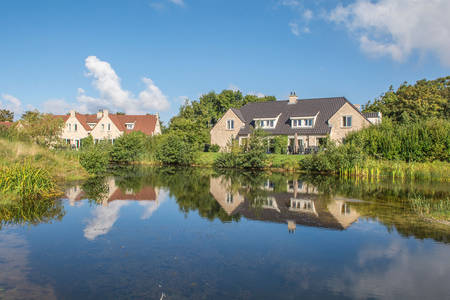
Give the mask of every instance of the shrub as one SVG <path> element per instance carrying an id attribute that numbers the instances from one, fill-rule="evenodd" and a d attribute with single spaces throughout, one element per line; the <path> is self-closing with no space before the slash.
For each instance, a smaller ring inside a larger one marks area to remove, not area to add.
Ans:
<path id="1" fill-rule="evenodd" d="M 81 165 L 88 173 L 97 175 L 106 172 L 110 159 L 110 155 L 111 147 L 108 141 L 102 141 L 98 143 L 98 144 L 83 148 L 84 149 L 80 152 L 79 161 Z"/>
<path id="2" fill-rule="evenodd" d="M 118 163 L 129 163 L 138 160 L 142 156 L 145 146 L 147 137 L 144 133 L 140 132 L 130 132 L 132 133 L 125 134 L 115 140 L 113 148 L 110 155 L 111 157 L 111 161 Z"/>
<path id="3" fill-rule="evenodd" d="M 412 123 L 400 124 L 391 122 L 389 119 L 384 119 L 381 125 L 372 126 L 351 134 L 345 139 L 345 144 L 352 144 L 360 148 L 369 155 L 375 158 L 381 158 L 389 160 L 400 160 L 410 162 L 422 162 L 438 160 L 445 161 L 449 161 L 450 157 L 450 121 L 446 120 L 434 119 Z"/>
<path id="4" fill-rule="evenodd" d="M 251 135 L 248 144 L 244 147 L 240 147 L 234 143 L 231 144 L 229 148 L 230 152 L 225 152 L 220 154 L 216 159 L 213 165 L 218 168 L 264 168 L 266 164 L 267 157 L 266 150 L 266 140 L 264 139 L 266 134 L 261 130 L 254 130 Z"/>
<path id="5" fill-rule="evenodd" d="M 273 152 L 275 154 L 286 154 L 287 150 L 288 143 L 288 139 L 287 136 L 277 136 L 271 140 L 271 146 L 273 149 L 272 153 Z"/>
<path id="6" fill-rule="evenodd" d="M 161 140 L 156 153 L 156 158 L 164 164 L 181 165 L 190 165 L 193 161 L 195 151 L 191 145 L 183 141 L 182 138 L 172 134 L 168 134 Z"/>
<path id="7" fill-rule="evenodd" d="M 209 152 L 219 152 L 220 148 L 220 146 L 216 144 L 214 144 L 209 147 Z"/>

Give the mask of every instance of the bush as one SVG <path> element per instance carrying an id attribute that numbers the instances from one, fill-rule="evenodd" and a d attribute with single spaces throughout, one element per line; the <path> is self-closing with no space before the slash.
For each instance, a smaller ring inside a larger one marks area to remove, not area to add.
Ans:
<path id="1" fill-rule="evenodd" d="M 177 165 L 190 165 L 193 161 L 195 151 L 191 145 L 185 142 L 179 137 L 175 135 L 168 134 L 161 140 L 156 153 L 156 158 L 164 164 Z"/>
<path id="2" fill-rule="evenodd" d="M 277 154 L 286 154 L 287 152 L 288 140 L 287 136 L 277 136 L 271 140 L 271 146 L 273 149 L 272 153 Z"/>
<path id="3" fill-rule="evenodd" d="M 260 130 L 254 130 L 250 137 L 249 141 L 247 146 L 240 147 L 233 142 L 230 148 L 230 152 L 225 152 L 220 154 L 216 159 L 213 165 L 218 168 L 264 168 L 266 164 L 267 157 L 266 150 L 266 139 L 264 139 L 266 135 L 264 131 Z"/>
<path id="4" fill-rule="evenodd" d="M 144 133 L 140 132 L 130 132 L 132 133 L 125 134 L 115 140 L 110 156 L 112 162 L 121 163 L 129 163 L 137 160 L 142 156 L 145 146 L 147 137 Z"/>
<path id="5" fill-rule="evenodd" d="M 209 152 L 219 152 L 220 148 L 220 146 L 216 144 L 214 144 L 209 147 Z"/>
<path id="6" fill-rule="evenodd" d="M 450 157 L 450 121 L 446 120 L 434 119 L 412 123 L 400 124 L 391 122 L 389 119 L 384 119 L 381 125 L 372 126 L 351 134 L 345 139 L 345 144 L 352 144 L 359 148 L 372 157 L 390 160 L 400 160 L 410 162 L 422 162 L 438 160 L 445 161 L 449 161 Z"/>
<path id="7" fill-rule="evenodd" d="M 109 164 L 111 147 L 108 141 L 100 141 L 98 144 L 83 148 L 80 152 L 79 161 L 81 165 L 88 173 L 97 175 L 100 174 L 105 173 Z"/>
<path id="8" fill-rule="evenodd" d="M 351 144 L 346 144 L 337 146 L 332 142 L 328 142 L 326 146 L 326 150 L 321 151 L 316 154 L 305 155 L 305 156 L 300 162 L 301 169 L 311 172 L 343 172 L 351 170 L 362 163 L 365 158 L 365 154 L 361 150 L 361 149 Z"/>

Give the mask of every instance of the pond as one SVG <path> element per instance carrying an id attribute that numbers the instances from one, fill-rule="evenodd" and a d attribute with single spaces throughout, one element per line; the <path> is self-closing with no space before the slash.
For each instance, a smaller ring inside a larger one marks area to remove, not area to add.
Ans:
<path id="1" fill-rule="evenodd" d="M 63 199 L 33 202 L 7 203 L 0 204 L 0 299 L 290 299 L 450 299 L 450 243 L 449 208 L 450 186 L 445 183 L 416 183 L 387 180 L 381 181 L 275 173 L 216 172 L 210 169 L 194 168 L 181 169 L 134 167 L 112 171 L 110 176 L 72 183 L 65 188 Z"/>

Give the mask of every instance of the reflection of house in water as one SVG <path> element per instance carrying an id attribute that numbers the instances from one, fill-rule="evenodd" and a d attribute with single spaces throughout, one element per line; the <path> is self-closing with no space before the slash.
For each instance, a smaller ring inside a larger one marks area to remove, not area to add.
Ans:
<path id="1" fill-rule="evenodd" d="M 96 239 L 98 236 L 106 234 L 109 232 L 119 217 L 121 208 L 128 205 L 132 202 L 137 201 L 144 209 L 140 219 L 147 219 L 151 217 L 153 213 L 157 210 L 164 199 L 164 195 L 161 195 L 158 190 L 150 186 L 146 186 L 138 191 L 134 191 L 133 189 L 122 189 L 117 186 L 114 179 L 110 178 L 105 182 L 108 187 L 108 191 L 101 201 L 102 205 L 95 208 L 92 213 L 92 217 L 88 222 L 84 230 L 84 235 L 87 239 L 92 240 Z M 82 190 L 80 186 L 75 186 L 70 188 L 66 192 L 66 196 L 69 200 L 70 205 L 76 205 L 79 200 L 86 199 L 86 195 Z"/>
<path id="2" fill-rule="evenodd" d="M 108 191 L 102 200 L 102 205 L 107 206 L 111 202 L 118 200 L 145 201 L 157 201 L 159 190 L 150 186 L 146 186 L 139 190 L 140 191 L 135 191 L 131 188 L 123 189 L 119 188 L 116 184 L 114 178 L 110 178 L 106 180 L 106 184 L 108 187 Z M 76 185 L 66 189 L 66 198 L 68 199 L 71 206 L 75 206 L 76 202 L 87 198 L 80 185 Z"/>
<path id="3" fill-rule="evenodd" d="M 342 230 L 348 227 L 358 219 L 359 215 L 356 211 L 352 209 L 345 199 L 338 198 L 326 199 L 321 198 L 316 187 L 310 184 L 297 180 L 292 180 L 287 182 L 286 192 L 274 192 L 274 184 L 268 180 L 261 188 L 262 194 L 252 201 L 244 197 L 245 193 L 241 191 L 231 188 L 231 181 L 222 177 L 210 179 L 210 191 L 213 196 L 223 208 L 228 215 L 240 214 L 249 219 L 281 223 L 287 223 L 289 232 L 295 232 L 296 225 L 311 226 Z"/>

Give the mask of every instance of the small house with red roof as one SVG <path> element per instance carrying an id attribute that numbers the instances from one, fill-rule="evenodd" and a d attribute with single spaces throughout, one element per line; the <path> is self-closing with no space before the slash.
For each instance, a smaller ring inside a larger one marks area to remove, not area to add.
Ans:
<path id="1" fill-rule="evenodd" d="M 136 131 L 140 131 L 149 136 L 161 134 L 160 120 L 158 115 L 136 115 L 110 114 L 108 110 L 101 110 L 96 114 L 81 114 L 72 110 L 68 115 L 57 115 L 54 117 L 61 118 L 66 122 L 60 137 L 77 149 L 81 146 L 81 140 L 91 135 L 96 143 L 101 140 L 110 140 L 113 144 L 115 139 L 126 133 Z"/>

